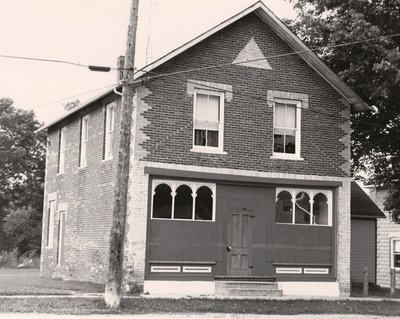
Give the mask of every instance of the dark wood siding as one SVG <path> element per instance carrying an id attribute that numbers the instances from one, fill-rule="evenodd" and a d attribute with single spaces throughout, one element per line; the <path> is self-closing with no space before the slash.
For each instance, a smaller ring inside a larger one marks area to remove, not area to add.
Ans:
<path id="1" fill-rule="evenodd" d="M 365 267 L 368 267 L 368 274 L 369 282 L 375 283 L 376 279 L 376 220 L 351 219 L 351 281 L 355 283 L 359 283 L 363 282 L 363 271 Z"/>

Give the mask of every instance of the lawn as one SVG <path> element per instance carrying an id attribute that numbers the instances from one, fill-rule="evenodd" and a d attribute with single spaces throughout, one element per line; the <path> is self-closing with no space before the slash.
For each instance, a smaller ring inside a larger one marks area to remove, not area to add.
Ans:
<path id="1" fill-rule="evenodd" d="M 66 281 L 59 279 L 41 278 L 38 269 L 0 269 L 0 295 L 71 295 L 79 293 L 91 293 L 104 292 L 104 285 L 86 282 Z"/>
<path id="2" fill-rule="evenodd" d="M 135 298 L 126 298 L 122 300 L 121 309 L 117 311 L 111 310 L 107 308 L 102 298 L 67 298 L 63 297 L 34 299 L 28 298 L 0 298 L 0 312 L 25 312 L 71 314 L 101 314 L 118 313 L 129 314 L 174 313 L 224 313 L 247 314 L 279 314 L 283 315 L 306 314 L 363 314 L 383 316 L 394 316 L 399 314 L 400 304 L 394 301 L 368 301 L 348 300 L 344 301 L 326 300 L 240 300 L 199 299 L 197 298 L 189 299 Z"/>
<path id="3" fill-rule="evenodd" d="M 40 278 L 38 269 L 0 269 L 0 312 L 26 312 L 72 314 L 90 314 L 113 313 L 138 314 L 165 313 L 212 313 L 261 314 L 365 314 L 384 316 L 398 315 L 400 311 L 400 301 L 337 300 L 248 300 L 191 298 L 173 299 L 162 298 L 130 297 L 123 298 L 120 311 L 113 311 L 107 308 L 102 297 L 83 297 L 78 295 L 82 293 L 104 293 L 104 285 L 86 282 L 66 281 L 59 279 Z M 13 295 L 42 295 L 36 298 L 26 297 L 9 297 Z M 48 298 L 44 295 L 56 295 Z M 377 294 L 376 289 L 370 292 Z"/>

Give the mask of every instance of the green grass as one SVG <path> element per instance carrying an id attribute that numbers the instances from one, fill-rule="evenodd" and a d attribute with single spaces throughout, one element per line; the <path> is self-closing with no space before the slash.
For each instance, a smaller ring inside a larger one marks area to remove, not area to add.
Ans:
<path id="1" fill-rule="evenodd" d="M 104 292 L 104 285 L 86 282 L 68 281 L 64 281 L 60 279 L 41 278 L 40 275 L 39 269 L 0 269 L 0 295 L 69 295 L 77 293 L 91 293 Z"/>
<path id="2" fill-rule="evenodd" d="M 121 309 L 117 311 L 108 309 L 102 299 L 84 298 L 43 298 L 33 299 L 29 298 L 25 299 L 16 298 L 8 299 L 0 297 L 0 312 L 28 312 L 47 313 L 70 314 L 91 314 L 114 313 L 134 314 L 165 313 L 211 313 L 262 314 L 280 314 L 284 315 L 305 314 L 363 314 L 385 316 L 394 316 L 399 314 L 400 303 L 393 301 L 378 301 L 374 302 L 350 300 L 343 301 L 301 300 L 228 300 L 206 299 L 172 299 L 150 298 L 131 298 L 122 300 Z"/>

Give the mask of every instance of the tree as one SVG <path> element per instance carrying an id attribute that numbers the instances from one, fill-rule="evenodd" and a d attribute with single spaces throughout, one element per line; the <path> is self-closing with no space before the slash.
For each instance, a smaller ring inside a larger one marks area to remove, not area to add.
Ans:
<path id="1" fill-rule="evenodd" d="M 394 0 L 351 0 L 347 1 L 335 0 L 293 0 L 298 13 L 298 20 L 290 22 L 290 26 L 299 37 L 311 48 L 320 48 L 317 53 L 331 69 L 372 107 L 369 111 L 352 115 L 352 168 L 354 176 L 360 177 L 360 173 L 367 173 L 366 181 L 379 185 L 392 185 L 396 191 L 389 194 L 400 194 L 400 35 L 400 1 Z M 336 46 L 345 43 L 358 42 L 353 44 L 344 46 Z"/>
<path id="2" fill-rule="evenodd" d="M 0 98 L 0 163 L 1 167 L 0 172 L 0 222 L 2 222 L 4 229 L 11 229 L 6 225 L 10 219 L 5 217 L 10 214 L 15 215 L 17 211 L 25 210 L 29 210 L 32 220 L 41 220 L 43 201 L 44 169 L 45 165 L 45 146 L 46 136 L 43 131 L 37 134 L 33 133 L 40 127 L 40 123 L 36 120 L 33 111 L 27 111 L 15 108 L 11 99 L 7 98 Z M 25 249 L 20 245 L 22 254 Z M 14 237 L 8 231 L 8 236 Z M 12 240 L 11 244 L 16 244 Z"/>

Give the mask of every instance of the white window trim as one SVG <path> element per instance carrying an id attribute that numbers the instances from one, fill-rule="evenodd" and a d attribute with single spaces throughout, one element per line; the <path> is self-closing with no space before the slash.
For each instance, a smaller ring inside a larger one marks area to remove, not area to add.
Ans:
<path id="1" fill-rule="evenodd" d="M 285 225 L 298 225 L 303 226 L 326 227 L 332 227 L 333 213 L 332 207 L 333 201 L 332 197 L 334 193 L 330 190 L 314 189 L 288 188 L 276 188 L 275 206 L 278 199 L 278 195 L 283 191 L 286 191 L 290 193 L 292 197 L 292 206 L 293 204 L 292 210 L 293 214 L 292 215 L 292 223 L 284 223 L 276 222 L 276 224 Z M 295 205 L 296 197 L 301 191 L 307 193 L 310 198 L 310 224 L 299 224 L 295 223 Z M 328 209 L 328 225 L 316 224 L 312 224 L 313 216 L 313 208 L 314 196 L 319 193 L 325 195 L 327 199 Z"/>
<path id="2" fill-rule="evenodd" d="M 273 126 L 272 143 L 272 147 L 273 155 L 269 158 L 275 159 L 298 160 L 304 160 L 300 157 L 301 151 L 301 114 L 302 102 L 297 100 L 282 99 L 276 98 L 274 99 L 275 103 L 273 105 Z M 296 150 L 295 154 L 291 154 L 285 153 L 274 152 L 274 141 L 275 119 L 275 104 L 276 102 L 285 104 L 289 104 L 296 105 L 296 133 L 295 144 Z"/>
<path id="3" fill-rule="evenodd" d="M 59 268 L 61 265 L 62 258 L 61 258 L 64 251 L 65 246 L 64 244 L 61 248 L 61 238 L 63 237 L 65 242 L 65 236 L 64 229 L 66 222 L 67 214 L 65 209 L 61 210 L 59 210 L 58 214 L 59 226 L 58 243 L 57 264 Z M 64 215 L 64 227 L 62 227 L 61 222 L 62 219 L 61 218 L 62 215 Z"/>
<path id="4" fill-rule="evenodd" d="M 85 168 L 87 165 L 87 155 L 89 135 L 89 125 L 90 119 L 89 115 L 85 116 L 81 119 L 81 134 L 80 147 L 80 151 L 79 168 Z M 84 129 L 86 128 L 86 140 L 84 140 Z M 86 127 L 84 127 L 85 125 L 86 122 Z"/>
<path id="5" fill-rule="evenodd" d="M 193 134 L 192 147 L 191 152 L 215 153 L 222 154 L 226 154 L 223 149 L 224 141 L 223 142 L 224 132 L 224 108 L 225 92 L 219 92 L 208 90 L 204 90 L 196 89 L 194 90 L 193 99 Z M 219 123 L 218 140 L 218 147 L 214 147 L 206 146 L 195 145 L 195 121 L 197 94 L 204 94 L 216 96 L 220 97 L 220 113 L 219 115 L 220 119 Z"/>
<path id="6" fill-rule="evenodd" d="M 394 242 L 396 241 L 400 241 L 400 237 L 393 237 L 391 238 L 390 239 L 390 267 L 391 269 L 400 270 L 400 267 L 394 267 Z"/>
<path id="7" fill-rule="evenodd" d="M 60 138 L 59 144 L 59 148 L 58 153 L 59 151 L 58 157 L 59 155 L 58 162 L 58 170 L 57 175 L 61 175 L 64 174 L 65 170 L 65 159 L 66 147 L 66 143 L 67 127 L 64 127 L 60 129 L 59 139 Z"/>
<path id="8" fill-rule="evenodd" d="M 208 222 L 215 222 L 216 206 L 216 184 L 197 182 L 180 181 L 162 180 L 153 180 L 152 188 L 151 207 L 151 219 L 158 220 L 185 221 Z M 167 184 L 171 189 L 172 202 L 171 209 L 171 218 L 159 218 L 153 217 L 153 205 L 154 201 L 155 189 L 159 184 Z M 182 185 L 186 185 L 191 188 L 192 192 L 193 201 L 192 214 L 192 219 L 186 219 L 174 218 L 174 211 L 175 203 L 176 189 Z M 212 220 L 205 220 L 195 219 L 195 210 L 197 191 L 202 186 L 208 187 L 212 192 L 213 205 L 212 210 Z"/>
<path id="9" fill-rule="evenodd" d="M 105 139 L 105 146 L 104 159 L 105 161 L 109 160 L 113 158 L 113 139 L 114 135 L 115 119 L 115 109 L 116 105 L 114 101 L 106 105 L 106 118 Z M 112 109 L 113 115 L 110 120 L 111 109 Z M 110 126 L 110 122 L 111 120 L 111 124 Z M 110 131 L 109 127 L 111 127 Z"/>
<path id="10" fill-rule="evenodd" d="M 47 197 L 47 206 L 46 213 L 47 217 L 46 219 L 47 223 L 46 228 L 46 240 L 47 240 L 46 244 L 46 248 L 50 249 L 53 248 L 54 238 L 54 230 L 55 216 L 57 209 L 57 193 L 55 192 L 53 193 L 49 193 Z M 54 201 L 54 209 L 50 211 L 50 203 Z M 47 234 L 48 232 L 48 236 L 47 238 Z"/>

